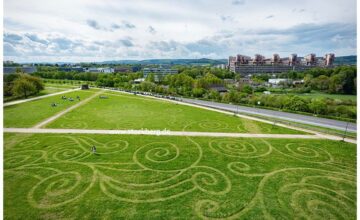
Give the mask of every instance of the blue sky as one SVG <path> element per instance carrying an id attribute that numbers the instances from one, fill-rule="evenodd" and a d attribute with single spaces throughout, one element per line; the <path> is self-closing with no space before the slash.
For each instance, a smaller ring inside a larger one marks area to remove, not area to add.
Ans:
<path id="1" fill-rule="evenodd" d="M 158 0 L 154 1 L 146 0 L 127 1 L 123 0 L 103 0 L 99 1 L 83 0 L 31 0 L 4 0 L 4 59 L 20 62 L 63 62 L 94 61 L 129 59 L 173 58 L 226 58 L 230 55 L 241 54 L 252 56 L 257 53 L 269 56 L 274 53 L 278 53 L 282 56 L 287 56 L 291 53 L 297 53 L 300 57 L 314 52 L 319 56 L 332 51 L 338 56 L 356 54 L 356 0 L 278 0 L 274 1 L 260 0 Z"/>

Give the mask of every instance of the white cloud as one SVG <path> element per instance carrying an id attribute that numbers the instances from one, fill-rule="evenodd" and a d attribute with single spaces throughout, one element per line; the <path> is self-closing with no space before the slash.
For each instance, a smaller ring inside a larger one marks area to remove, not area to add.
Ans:
<path id="1" fill-rule="evenodd" d="M 156 34 L 156 32 L 155 28 L 150 25 L 148 28 L 148 32 L 152 34 Z"/>
<path id="2" fill-rule="evenodd" d="M 30 6 L 26 0 L 4 0 L 4 48 L 5 58 L 21 61 L 43 61 L 59 59 L 57 61 L 72 61 L 106 59 L 187 58 L 203 57 L 224 58 L 231 54 L 242 53 L 251 55 L 255 53 L 271 54 L 275 52 L 281 53 L 296 52 L 300 54 L 309 52 L 321 53 L 325 51 L 331 51 L 341 55 L 356 54 L 356 29 L 353 28 L 356 23 L 356 0 L 303 0 L 300 6 L 294 7 L 298 1 L 273 1 L 270 8 L 269 2 L 264 0 L 247 1 L 243 0 L 226 0 L 222 1 L 212 0 L 180 0 L 174 1 L 160 0 L 156 1 L 144 0 L 131 1 L 117 0 L 90 1 L 86 0 L 55 0 L 49 1 L 33 0 Z"/>

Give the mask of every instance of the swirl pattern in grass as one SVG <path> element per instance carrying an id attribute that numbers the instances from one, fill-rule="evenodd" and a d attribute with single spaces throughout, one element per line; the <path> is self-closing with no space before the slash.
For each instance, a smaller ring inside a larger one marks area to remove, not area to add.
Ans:
<path id="1" fill-rule="evenodd" d="M 39 135 L 5 134 L 4 182 L 5 208 L 5 218 L 14 219 L 66 218 L 77 219 L 81 218 L 144 219 L 148 217 L 159 219 L 174 217 L 181 219 L 311 219 L 356 219 L 356 148 L 354 144 L 322 140 L 223 138 L 209 138 L 97 135 Z M 97 148 L 97 154 L 92 154 L 90 149 L 94 144 Z M 206 126 L 217 127 L 222 124 L 205 124 Z"/>

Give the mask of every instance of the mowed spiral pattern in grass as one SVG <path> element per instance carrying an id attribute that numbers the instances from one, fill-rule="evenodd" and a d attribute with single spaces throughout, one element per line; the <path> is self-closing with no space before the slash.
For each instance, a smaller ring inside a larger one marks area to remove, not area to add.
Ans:
<path id="1" fill-rule="evenodd" d="M 100 207 L 99 199 L 107 204 L 107 209 L 122 209 L 128 205 L 140 204 L 145 209 L 160 209 L 156 216 L 160 218 L 168 211 L 182 210 L 181 216 L 185 218 L 219 219 L 260 218 L 302 218 L 317 219 L 321 218 L 344 219 L 354 219 L 356 211 L 356 179 L 355 160 L 350 156 L 355 149 L 354 145 L 329 141 L 325 141 L 327 147 L 323 147 L 324 141 L 308 140 L 296 141 L 292 140 L 221 138 L 205 138 L 132 136 L 92 135 L 29 135 L 15 144 L 13 139 L 9 138 L 12 147 L 5 150 L 5 202 L 10 197 L 25 201 L 28 213 L 55 213 L 60 216 L 59 209 L 66 210 L 89 201 Z M 5 206 L 5 216 L 14 216 L 14 206 Z M 80 217 L 82 210 L 75 212 L 67 212 L 68 217 Z M 10 185 L 24 190 L 17 192 L 6 190 Z M 339 144 L 344 144 L 348 152 L 339 153 Z M 90 149 L 94 144 L 97 148 L 97 155 L 93 154 Z M 146 214 L 139 209 L 137 215 Z M 22 182 L 15 181 L 22 177 Z M 23 180 L 29 181 L 24 185 Z M 186 208 L 179 204 L 186 204 Z M 96 211 L 101 213 L 103 209 Z"/>

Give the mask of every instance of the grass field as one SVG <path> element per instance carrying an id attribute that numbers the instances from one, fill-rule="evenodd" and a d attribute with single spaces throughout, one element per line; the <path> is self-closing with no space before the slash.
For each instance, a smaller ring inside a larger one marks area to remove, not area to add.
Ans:
<path id="1" fill-rule="evenodd" d="M 79 87 L 77 86 L 65 86 L 65 87 L 60 85 L 52 84 L 46 84 L 45 87 L 45 89 L 38 94 L 41 95 L 45 95 L 59 92 L 64 91 L 71 89 L 74 89 Z"/>
<path id="2" fill-rule="evenodd" d="M 45 83 L 45 88 L 50 88 L 65 89 L 70 89 L 79 88 L 80 86 L 81 85 L 71 84 L 67 84 L 51 83 Z"/>
<path id="3" fill-rule="evenodd" d="M 265 219 L 356 219 L 356 146 L 350 143 L 321 140 L 235 138 L 217 138 L 203 137 L 199 138 L 179 137 L 120 135 L 102 135 L 4 134 L 4 219 L 207 219 Z M 97 145 L 97 155 L 91 154 L 90 149 L 92 145 Z"/>
<path id="4" fill-rule="evenodd" d="M 309 93 L 300 93 L 292 92 L 292 89 L 284 90 L 279 88 L 277 89 L 271 88 L 272 94 L 276 94 L 281 95 L 281 94 L 286 95 L 294 95 L 306 97 L 311 98 L 328 98 L 342 100 L 350 100 L 355 102 L 357 101 L 357 97 L 356 95 L 338 94 L 331 94 L 313 90 Z M 261 92 L 257 92 L 257 94 L 264 94 Z"/>
<path id="5" fill-rule="evenodd" d="M 193 137 L 182 136 L 70 134 L 65 130 L 63 134 L 34 134 L 4 133 L 4 219 L 347 219 L 356 219 L 356 145 L 345 142 L 315 139 L 245 138 Z M 185 131 L 289 134 L 304 134 L 302 132 L 207 110 L 139 96 L 110 92 L 103 92 L 107 99 L 101 99 L 97 96 L 60 117 L 46 126 L 50 128 L 119 129 L 145 129 Z M 63 101 L 59 95 L 4 108 L 4 127 L 31 127 L 72 106 L 78 102 Z M 89 91 L 79 91 L 67 93 L 66 98 L 80 96 L 82 101 L 99 90 L 93 89 Z M 97 153 L 93 154 L 90 149 L 96 145 Z M 52 102 L 59 103 L 57 107 L 50 107 Z"/>
<path id="6" fill-rule="evenodd" d="M 118 93 L 111 93 L 107 92 L 108 99 L 101 99 L 97 98 L 93 99 L 88 103 L 66 114 L 62 117 L 47 125 L 48 128 L 72 128 L 95 129 L 142 129 L 159 130 L 166 129 L 174 131 L 196 131 L 219 132 L 263 133 L 292 134 L 299 134 L 304 132 L 298 131 L 240 118 L 234 116 L 193 107 L 138 96 Z"/>
<path id="7" fill-rule="evenodd" d="M 297 94 L 295 95 L 304 96 L 302 97 L 317 98 L 329 98 L 343 100 L 350 100 L 356 102 L 357 100 L 357 96 L 355 95 L 348 95 L 334 94 L 330 94 L 318 92 L 310 92 L 312 93 Z"/>
<path id="8" fill-rule="evenodd" d="M 30 127 L 63 110 L 77 103 L 76 96 L 80 96 L 81 99 L 88 97 L 92 94 L 92 92 L 86 91 L 76 91 L 63 94 L 57 95 L 41 99 L 15 105 L 4 107 L 4 127 Z M 60 96 L 63 96 L 75 98 L 73 102 L 66 100 L 62 100 Z M 51 107 L 51 103 L 58 103 L 57 107 Z"/>

